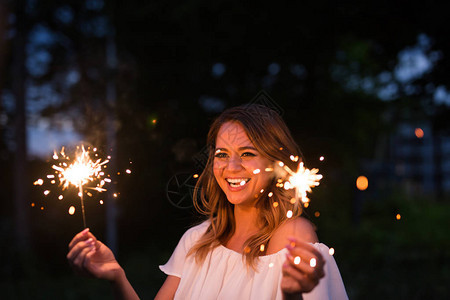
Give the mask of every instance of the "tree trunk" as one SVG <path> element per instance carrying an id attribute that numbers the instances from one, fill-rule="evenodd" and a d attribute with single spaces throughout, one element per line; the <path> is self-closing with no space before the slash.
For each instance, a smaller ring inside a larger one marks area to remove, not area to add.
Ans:
<path id="1" fill-rule="evenodd" d="M 6 1 L 0 0 L 0 95 L 5 81 L 6 59 L 9 53 L 9 43 L 10 41 L 8 37 L 8 32 L 9 28 L 8 23 L 9 10 Z"/>
<path id="2" fill-rule="evenodd" d="M 25 60 L 26 30 L 24 10 L 24 6 L 19 5 L 20 1 L 16 5 L 16 31 L 13 42 L 12 82 L 13 92 L 15 100 L 15 153 L 13 166 L 14 174 L 14 222 L 16 243 L 19 251 L 24 252 L 29 248 L 30 242 L 30 237 L 28 217 L 28 211 L 29 207 L 27 201 L 29 181 L 27 167 L 27 145 L 26 122 L 26 112 L 25 83 L 26 73 L 24 64 Z"/>

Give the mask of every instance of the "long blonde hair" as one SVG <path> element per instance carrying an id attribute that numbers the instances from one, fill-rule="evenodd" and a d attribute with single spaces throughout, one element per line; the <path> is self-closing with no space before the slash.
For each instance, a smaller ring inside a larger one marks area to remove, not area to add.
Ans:
<path id="1" fill-rule="evenodd" d="M 225 243 L 233 234 L 235 230 L 235 223 L 233 205 L 227 199 L 225 194 L 218 184 L 213 174 L 214 155 L 217 136 L 222 125 L 229 121 L 238 122 L 244 129 L 248 137 L 259 153 L 273 162 L 282 161 L 292 169 L 296 169 L 296 164 L 289 159 L 291 155 L 302 157 L 298 146 L 293 139 L 290 132 L 285 123 L 277 112 L 265 106 L 254 104 L 247 104 L 225 110 L 212 124 L 207 137 L 208 152 L 208 158 L 205 168 L 199 178 L 194 191 L 194 205 L 198 212 L 209 218 L 210 224 L 205 233 L 189 251 L 188 256 L 194 254 L 196 261 L 200 263 L 204 261 L 209 251 Z M 256 257 L 264 255 L 268 243 L 274 232 L 287 219 L 286 215 L 288 210 L 293 210 L 293 218 L 302 214 L 301 205 L 293 209 L 293 205 L 289 202 L 292 197 L 292 193 L 276 186 L 278 180 L 274 177 L 269 185 L 256 201 L 256 205 L 259 211 L 258 222 L 261 226 L 261 230 L 249 238 L 244 244 L 244 257 L 248 266 L 255 267 Z M 269 197 L 270 192 L 274 194 Z M 264 249 L 261 245 L 265 245 Z"/>

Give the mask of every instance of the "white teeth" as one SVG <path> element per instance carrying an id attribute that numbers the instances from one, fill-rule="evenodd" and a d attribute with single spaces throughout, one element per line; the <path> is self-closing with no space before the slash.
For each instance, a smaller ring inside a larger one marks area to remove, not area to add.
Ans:
<path id="1" fill-rule="evenodd" d="M 231 179 L 227 178 L 226 180 L 230 183 L 239 183 L 243 181 L 246 182 L 250 179 L 243 178 L 235 179 Z"/>
<path id="2" fill-rule="evenodd" d="M 245 178 L 231 179 L 227 178 L 226 181 L 231 185 L 229 186 L 235 187 L 242 186 L 246 184 L 250 179 L 249 178 Z"/>

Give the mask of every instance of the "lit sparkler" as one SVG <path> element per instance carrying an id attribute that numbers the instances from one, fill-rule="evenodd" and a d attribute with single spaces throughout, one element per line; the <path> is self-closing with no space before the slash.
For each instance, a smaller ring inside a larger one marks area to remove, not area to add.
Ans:
<path id="1" fill-rule="evenodd" d="M 55 183 L 54 178 L 59 179 L 59 185 L 62 186 L 62 190 L 69 188 L 72 185 L 79 189 L 78 196 L 80 196 L 84 228 L 86 228 L 86 221 L 84 203 L 84 196 L 83 189 L 90 189 L 99 192 L 107 191 L 104 187 L 105 184 L 111 182 L 111 180 L 104 170 L 109 160 L 103 160 L 99 158 L 92 161 L 90 152 L 82 145 L 81 147 L 77 146 L 77 151 L 73 160 L 65 153 L 64 146 L 58 154 L 55 150 L 53 157 L 58 162 L 51 167 L 55 170 L 55 175 L 51 174 L 47 175 L 47 178 L 52 179 L 52 184 Z M 39 179 L 33 183 L 36 185 L 43 185 L 43 179 Z M 76 209 L 72 206 L 69 210 L 69 214 L 73 214 Z M 43 195 L 48 195 L 50 191 L 46 190 Z M 62 194 L 58 198 L 59 200 L 63 199 Z M 87 192 L 88 196 L 92 196 L 91 192 Z M 93 148 L 93 152 L 96 152 L 97 148 Z M 97 152 L 94 156 L 98 157 Z"/>
<path id="2" fill-rule="evenodd" d="M 84 226 L 86 229 L 86 222 L 84 205 L 83 188 L 84 185 L 90 182 L 99 181 L 95 187 L 87 187 L 100 192 L 107 191 L 103 187 L 106 181 L 102 179 L 105 173 L 101 169 L 110 161 L 98 159 L 96 161 L 92 161 L 90 157 L 89 152 L 85 150 L 84 146 L 81 147 L 82 152 L 77 155 L 73 163 L 69 165 L 65 162 L 61 162 L 57 165 L 53 165 L 52 168 L 58 172 L 58 176 L 63 189 L 68 188 L 71 184 L 78 188 L 79 188 L 79 195 L 81 202 L 83 221 Z M 63 147 L 60 153 L 64 160 L 71 160 L 66 155 Z M 53 158 L 58 159 L 57 153 L 55 152 Z"/>
<path id="3" fill-rule="evenodd" d="M 304 203 L 308 203 L 310 201 L 306 193 L 312 192 L 312 188 L 319 185 L 319 181 L 324 177 L 320 174 L 317 174 L 319 170 L 315 168 L 311 169 L 305 168 L 303 162 L 299 162 L 298 170 L 295 172 L 293 171 L 281 161 L 277 164 L 284 169 L 289 175 L 288 180 L 284 182 L 284 188 L 287 190 L 291 189 L 295 189 L 295 199 L 291 200 L 300 200 Z M 299 157 L 291 157 L 292 161 L 297 161 Z M 296 204 L 299 201 L 295 201 Z"/>

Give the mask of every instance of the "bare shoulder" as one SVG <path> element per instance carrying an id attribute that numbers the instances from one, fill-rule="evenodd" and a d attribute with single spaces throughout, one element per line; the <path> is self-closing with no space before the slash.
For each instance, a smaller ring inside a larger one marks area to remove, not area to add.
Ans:
<path id="1" fill-rule="evenodd" d="M 308 219 L 301 217 L 297 217 L 299 218 L 291 219 L 282 224 L 278 229 L 276 229 L 269 243 L 268 254 L 274 253 L 279 251 L 287 245 L 289 237 L 295 237 L 296 239 L 310 243 L 314 243 L 318 242 L 318 238 L 315 231 L 315 227 Z"/>

